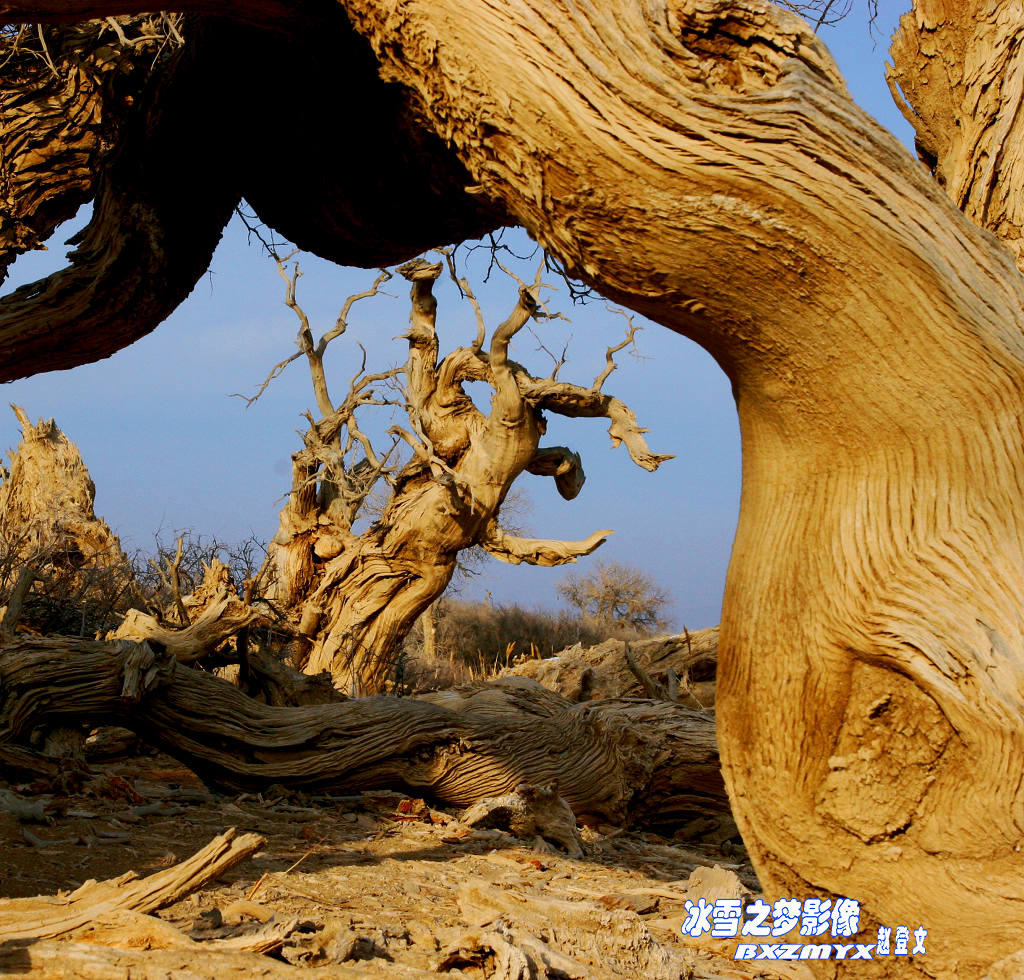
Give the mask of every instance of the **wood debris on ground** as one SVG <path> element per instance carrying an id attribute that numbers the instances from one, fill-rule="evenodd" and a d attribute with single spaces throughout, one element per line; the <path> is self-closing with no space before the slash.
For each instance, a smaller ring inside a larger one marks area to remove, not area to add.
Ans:
<path id="1" fill-rule="evenodd" d="M 742 848 L 673 842 L 648 833 L 581 828 L 578 859 L 548 843 L 519 840 L 497 819 L 463 822 L 458 811 L 389 791 L 319 796 L 275 790 L 259 795 L 215 796 L 164 756 L 111 762 L 75 795 L 43 794 L 44 782 L 4 789 L 13 811 L 0 811 L 0 842 L 8 859 L 0 908 L 0 972 L 41 978 L 130 976 L 146 980 L 180 972 L 187 977 L 463 977 L 526 980 L 530 978 L 809 978 L 802 964 L 734 963 L 729 943 L 681 936 L 686 899 L 756 894 L 759 887 Z M 25 836 L 30 819 L 35 843 Z"/>

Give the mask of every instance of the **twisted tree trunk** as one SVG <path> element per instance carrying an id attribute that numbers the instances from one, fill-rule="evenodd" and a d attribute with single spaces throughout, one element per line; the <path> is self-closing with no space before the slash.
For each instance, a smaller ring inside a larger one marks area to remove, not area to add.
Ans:
<path id="1" fill-rule="evenodd" d="M 719 734 L 728 785 L 742 828 L 768 895 L 848 894 L 862 900 L 866 923 L 925 923 L 930 930 L 926 959 L 893 961 L 891 970 L 978 974 L 985 964 L 1019 946 L 1024 917 L 1022 894 L 1024 629 L 1018 612 L 1024 602 L 1024 430 L 1024 283 L 1006 251 L 968 221 L 890 135 L 853 106 L 827 51 L 800 21 L 757 1 L 647 4 L 624 1 L 593 7 L 533 1 L 511 7 L 418 0 L 401 3 L 354 1 L 346 5 L 358 29 L 371 39 L 386 75 L 415 90 L 429 125 L 452 141 L 483 192 L 497 198 L 570 268 L 615 298 L 704 344 L 731 377 L 737 399 L 744 451 L 743 499 L 723 611 L 718 698 Z"/>
<path id="2" fill-rule="evenodd" d="M 388 466 L 359 429 L 354 415 L 360 406 L 382 403 L 370 384 L 394 378 L 396 371 L 356 376 L 344 401 L 336 407 L 329 396 L 322 351 L 344 329 L 334 328 L 314 347 L 308 323 L 294 299 L 294 279 L 290 280 L 288 304 L 300 314 L 300 345 L 309 360 L 321 418 L 305 433 L 306 448 L 293 456 L 293 487 L 271 547 L 276 573 L 274 596 L 309 642 L 302 666 L 309 674 L 329 670 L 339 690 L 370 694 L 382 690 L 402 641 L 415 621 L 447 588 L 461 552 L 477 544 L 502 561 L 549 566 L 571 562 L 599 547 L 611 531 L 597 531 L 584 541 L 526 539 L 507 534 L 498 523 L 502 505 L 514 482 L 525 472 L 552 477 L 564 499 L 574 499 L 585 482 L 580 456 L 565 447 L 541 447 L 545 410 L 565 415 L 608 418 L 613 444 L 624 443 L 634 463 L 651 471 L 671 456 L 651 453 L 633 413 L 619 400 L 603 393 L 602 386 L 614 366 L 610 350 L 607 369 L 588 387 L 534 376 L 507 357 L 510 342 L 538 311 L 534 290 L 522 286 L 511 314 L 494 331 L 485 350 L 486 327 L 480 314 L 476 342 L 440 358 L 433 286 L 443 267 L 417 259 L 399 270 L 412 283 L 409 352 L 402 389 L 409 430 L 396 427 L 391 431 L 411 446 L 414 459 L 389 481 L 393 493 L 379 518 L 359 536 L 351 528 L 366 497 Z M 461 386 L 468 380 L 486 381 L 494 391 L 488 415 L 480 411 Z M 350 299 L 338 322 L 343 325 Z"/>

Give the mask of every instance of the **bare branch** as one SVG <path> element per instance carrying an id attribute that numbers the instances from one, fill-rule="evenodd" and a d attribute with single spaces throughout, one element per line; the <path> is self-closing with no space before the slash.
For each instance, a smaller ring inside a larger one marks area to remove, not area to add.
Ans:
<path id="1" fill-rule="evenodd" d="M 410 406 L 415 410 L 421 410 L 436 389 L 437 379 L 438 340 L 436 333 L 436 312 L 437 302 L 432 291 L 434 283 L 442 271 L 441 263 L 431 264 L 422 259 L 415 259 L 398 268 L 399 273 L 411 283 L 411 300 L 410 329 L 408 333 L 409 356 L 405 371 Z"/>
<path id="2" fill-rule="evenodd" d="M 240 393 L 232 393 L 231 397 L 238 397 L 244 399 L 246 409 L 258 400 L 267 389 L 273 380 L 277 378 L 289 364 L 301 356 L 302 350 L 296 352 L 274 366 L 271 370 L 266 378 L 253 396 L 246 396 Z"/>
<path id="3" fill-rule="evenodd" d="M 639 426 L 635 414 L 621 400 L 590 388 L 544 379 L 535 379 L 523 371 L 516 376 L 524 397 L 539 407 L 567 417 L 604 417 L 610 420 L 609 434 L 614 448 L 624 443 L 634 463 L 649 471 L 655 471 L 663 461 L 674 458 L 673 454 L 656 454 L 651 452 L 642 435 L 650 430 Z"/>
<path id="4" fill-rule="evenodd" d="M 173 597 L 181 624 L 185 625 L 190 621 L 182 599 L 180 573 L 181 563 L 183 556 L 183 537 L 178 537 L 176 547 L 176 552 L 173 561 L 167 560 L 168 570 Z"/>
<path id="5" fill-rule="evenodd" d="M 475 353 L 479 353 L 486 338 L 486 326 L 481 307 L 471 287 L 467 278 L 458 276 L 455 265 L 453 249 L 438 249 L 437 251 L 444 256 L 451 279 L 457 286 L 463 296 L 469 300 L 474 310 L 477 327 L 477 335 L 469 349 Z"/>
<path id="6" fill-rule="evenodd" d="M 275 260 L 278 272 L 286 284 L 286 292 L 285 305 L 291 309 L 299 321 L 299 330 L 296 342 L 301 352 L 305 354 L 308 362 L 316 400 L 321 415 L 326 416 L 335 410 L 328 391 L 326 377 L 323 366 L 322 351 L 314 345 L 312 333 L 307 314 L 296 300 L 297 283 L 302 274 L 298 262 L 294 263 L 292 274 L 288 275 L 285 264 L 292 256 L 288 255 L 283 260 L 279 258 Z"/>
<path id="7" fill-rule="evenodd" d="M 647 697 L 653 700 L 675 700 L 675 696 L 672 696 L 645 671 L 639 665 L 627 640 L 624 644 L 624 656 L 628 669 L 640 683 Z"/>
<path id="8" fill-rule="evenodd" d="M 410 414 L 410 423 L 415 431 L 415 435 L 396 425 L 387 431 L 404 440 L 413 450 L 416 456 L 430 467 L 433 478 L 436 482 L 451 489 L 464 486 L 464 482 L 453 468 L 437 454 L 429 437 L 423 430 L 418 421 Z"/>
<path id="9" fill-rule="evenodd" d="M 246 606 L 251 606 L 254 600 L 259 597 L 259 590 L 265 576 L 268 571 L 272 566 L 273 562 L 273 556 L 271 550 L 267 549 L 262 564 L 255 574 L 245 579 L 243 583 L 243 601 Z"/>
<path id="10" fill-rule="evenodd" d="M 604 383 L 617 366 L 614 360 L 614 355 L 634 343 L 636 334 L 641 328 L 634 324 L 633 316 L 625 311 L 617 308 L 609 308 L 611 312 L 621 315 L 627 320 L 628 328 L 624 340 L 619 344 L 606 350 L 606 364 L 604 369 L 594 380 L 592 389 L 597 392 L 601 391 Z"/>
<path id="11" fill-rule="evenodd" d="M 552 380 L 556 380 L 561 369 L 567 363 L 567 353 L 572 339 L 571 335 L 564 345 L 560 354 L 556 356 L 543 342 L 536 330 L 535 331 L 532 326 L 528 328 L 531 334 L 537 342 L 537 350 L 541 351 L 549 356 L 553 363 L 553 368 L 549 376 Z"/>
<path id="12" fill-rule="evenodd" d="M 600 546 L 614 531 L 608 530 L 597 531 L 584 541 L 566 541 L 522 538 L 506 534 L 493 519 L 487 526 L 479 543 L 492 556 L 506 563 L 517 565 L 523 563 L 548 567 L 576 562 L 579 556 L 590 554 Z"/>
<path id="13" fill-rule="evenodd" d="M 22 608 L 34 583 L 38 578 L 38 572 L 35 567 L 26 565 L 21 571 L 11 592 L 7 606 L 0 621 L 0 637 L 9 637 L 13 635 L 20 617 Z"/>
<path id="14" fill-rule="evenodd" d="M 179 625 L 186 626 L 189 622 L 189 617 L 182 598 L 180 574 L 183 555 L 183 537 L 177 539 L 175 558 L 165 557 L 164 561 L 167 569 L 166 573 L 157 561 L 151 558 L 150 563 L 157 573 L 164 586 L 171 594 L 179 621 Z"/>
<path id="15" fill-rule="evenodd" d="M 348 325 L 348 317 L 354 304 L 359 301 L 377 295 L 382 285 L 393 277 L 387 270 L 381 270 L 371 287 L 363 292 L 351 295 L 346 300 L 338 316 L 334 327 L 323 335 L 315 345 L 308 316 L 296 300 L 297 283 L 302 274 L 298 263 L 294 263 L 292 275 L 287 272 L 286 263 L 297 253 L 296 249 L 281 258 L 273 248 L 260 238 L 267 251 L 274 259 L 278 273 L 286 284 L 285 304 L 293 311 L 299 322 L 299 331 L 296 341 L 297 351 L 274 366 L 254 395 L 250 397 L 237 393 L 232 396 L 243 398 L 247 408 L 260 398 L 270 385 L 284 370 L 289 364 L 304 354 L 309 364 L 314 391 L 321 416 L 329 416 L 334 410 L 333 403 L 330 399 L 323 362 L 324 353 L 330 342 L 345 332 Z M 258 232 L 246 223 L 248 229 L 259 237 Z"/>
<path id="16" fill-rule="evenodd" d="M 316 347 L 316 354 L 321 358 L 330 342 L 347 331 L 348 318 L 352 308 L 357 302 L 376 296 L 379 292 L 381 286 L 393 277 L 391 272 L 380 268 L 379 273 L 371 287 L 363 292 L 351 295 L 347 298 L 336 320 L 335 326 L 321 337 Z"/>
<path id="17" fill-rule="evenodd" d="M 430 456 L 430 452 L 424 442 L 419 439 L 407 430 L 400 426 L 396 425 L 389 428 L 388 433 L 391 434 L 404 441 L 410 446 L 417 458 L 425 462 L 429 462 Z"/>
<path id="18" fill-rule="evenodd" d="M 490 419 L 504 423 L 519 418 L 523 411 L 523 398 L 507 358 L 508 347 L 511 340 L 536 312 L 537 306 L 536 300 L 529 288 L 521 285 L 518 303 L 510 315 L 495 331 L 491 341 L 489 359 L 491 382 L 495 392 Z"/>

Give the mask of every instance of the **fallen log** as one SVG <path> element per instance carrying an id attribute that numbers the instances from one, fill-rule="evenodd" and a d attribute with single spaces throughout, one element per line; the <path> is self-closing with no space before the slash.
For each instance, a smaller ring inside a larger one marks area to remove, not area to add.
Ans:
<path id="1" fill-rule="evenodd" d="M 642 640 L 628 644 L 618 639 L 611 639 L 587 649 L 577 645 L 545 659 L 526 659 L 503 671 L 501 675 L 529 677 L 574 702 L 621 697 L 657 697 L 680 702 L 695 708 L 712 708 L 715 700 L 717 657 L 719 629 L 715 628 Z"/>
<path id="2" fill-rule="evenodd" d="M 35 726 L 66 721 L 121 724 L 185 764 L 210 785 L 234 789 L 262 789 L 272 784 L 348 791 L 388 787 L 429 794 L 449 804 L 466 807 L 487 796 L 502 796 L 520 783 L 555 784 L 580 821 L 641 824 L 672 832 L 701 816 L 726 824 L 732 819 L 720 771 L 712 716 L 679 704 L 629 699 L 610 699 L 561 707 L 545 692 L 543 710 L 522 711 L 505 695 L 506 709 L 481 716 L 418 700 L 390 697 L 363 698 L 335 704 L 277 707 L 259 703 L 220 678 L 188 668 L 168 652 L 143 643 L 15 636 L 0 647 L 0 743 L 24 737 Z"/>

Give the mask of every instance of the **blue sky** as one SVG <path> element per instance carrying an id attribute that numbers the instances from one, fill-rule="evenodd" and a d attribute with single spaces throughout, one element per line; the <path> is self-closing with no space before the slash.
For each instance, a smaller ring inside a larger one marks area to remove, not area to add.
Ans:
<path id="1" fill-rule="evenodd" d="M 31 417 L 53 417 L 80 447 L 97 487 L 97 507 L 129 548 L 149 546 L 158 527 L 169 537 L 180 528 L 215 534 L 226 541 L 274 534 L 303 412 L 314 405 L 305 364 L 297 360 L 248 411 L 232 392 L 252 393 L 272 365 L 294 350 L 295 319 L 283 305 L 283 284 L 260 249 L 247 245 L 245 229 L 236 222 L 228 228 L 209 273 L 172 317 L 147 337 L 103 362 L 7 384 L 2 399 L 23 405 Z M 513 568 L 494 561 L 462 588 L 464 598 L 480 598 L 489 590 L 494 601 L 555 607 L 555 587 L 568 571 L 586 572 L 587 562 L 600 559 L 629 563 L 647 571 L 674 596 L 669 614 L 677 626 L 700 628 L 716 624 L 740 498 L 739 432 L 728 382 L 713 361 L 696 344 L 651 323 L 637 337 L 642 359 L 623 356 L 604 390 L 624 399 L 648 428 L 651 449 L 677 455 L 653 475 L 638 469 L 621 448 L 613 452 L 602 420 L 551 420 L 546 443 L 570 445 L 582 454 L 589 481 L 575 502 L 562 502 L 550 481 L 526 475 L 519 482 L 532 503 L 524 521 L 531 536 L 581 539 L 600 527 L 617 532 L 594 556 L 566 569 Z M 822 31 L 858 103 L 908 144 L 910 130 L 891 101 L 883 76 L 889 34 L 910 0 L 882 0 L 873 35 L 859 6 L 840 26 Z M 404 331 L 409 309 L 404 282 L 390 283 L 391 296 L 356 307 L 348 335 L 335 343 L 327 362 L 337 396 L 358 363 L 357 339 L 367 347 L 369 368 L 403 361 L 402 344 L 391 339 Z M 541 338 L 552 350 L 573 338 L 562 379 L 588 383 L 603 365 L 605 347 L 621 339 L 624 321 L 598 303 L 573 308 L 563 292 L 551 294 L 551 307 L 572 318 L 539 327 Z M 374 272 L 338 268 L 306 255 L 298 295 L 319 334 L 330 327 L 344 298 L 372 282 Z M 48 250 L 19 258 L 3 291 L 41 277 L 63 264 L 64 240 L 82 223 L 83 216 L 61 229 Z M 438 289 L 442 351 L 467 342 L 474 333 L 472 313 L 450 289 Z M 515 301 L 515 288 L 494 278 L 481 295 L 490 323 L 497 323 Z M 524 332 L 513 354 L 536 373 L 548 373 L 547 358 Z M 15 446 L 19 431 L 12 413 L 0 412 L 0 446 Z M 531 247 L 524 234 L 516 232 L 519 248 Z"/>

